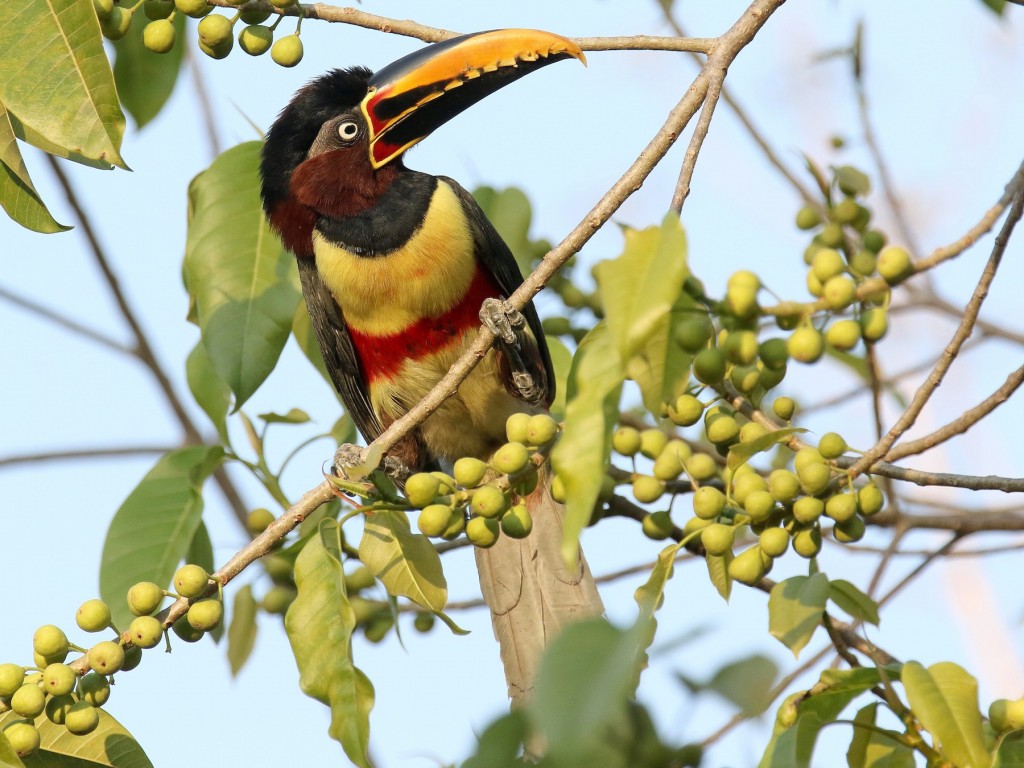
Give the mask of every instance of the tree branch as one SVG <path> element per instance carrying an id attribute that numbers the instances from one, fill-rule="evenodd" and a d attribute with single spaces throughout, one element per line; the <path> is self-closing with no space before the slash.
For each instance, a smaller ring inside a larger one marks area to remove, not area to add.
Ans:
<path id="1" fill-rule="evenodd" d="M 116 448 L 99 448 L 45 452 L 30 454 L 15 455 L 4 457 L 0 456 L 0 468 L 23 464 L 31 464 L 49 461 L 61 461 L 83 459 L 94 459 L 140 455 L 165 454 L 176 446 L 131 446 Z"/>
<path id="2" fill-rule="evenodd" d="M 116 352 L 135 356 L 137 351 L 99 332 L 89 328 L 73 320 L 42 305 L 19 296 L 5 289 L 0 286 L 0 298 L 24 310 L 48 320 L 65 329 L 88 339 Z"/>

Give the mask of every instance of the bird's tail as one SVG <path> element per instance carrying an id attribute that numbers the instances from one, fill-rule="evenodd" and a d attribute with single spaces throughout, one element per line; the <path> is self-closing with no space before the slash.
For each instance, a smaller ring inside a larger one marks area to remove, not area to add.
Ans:
<path id="1" fill-rule="evenodd" d="M 545 466 L 541 471 L 537 489 L 524 500 L 533 518 L 533 531 L 523 540 L 502 535 L 492 548 L 475 550 L 482 593 L 491 613 L 493 629 L 499 643 L 512 707 L 523 706 L 531 697 L 541 656 L 545 648 L 564 626 L 581 619 L 602 614 L 604 609 L 591 572 L 581 552 L 574 568 L 568 568 L 561 554 L 564 507 L 550 496 L 551 470 Z"/>

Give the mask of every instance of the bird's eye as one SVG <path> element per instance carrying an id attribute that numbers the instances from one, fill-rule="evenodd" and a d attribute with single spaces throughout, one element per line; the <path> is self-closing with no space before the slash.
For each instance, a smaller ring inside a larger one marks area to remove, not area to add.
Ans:
<path id="1" fill-rule="evenodd" d="M 359 131 L 359 124 L 356 122 L 349 119 L 338 124 L 337 131 L 339 138 L 344 142 L 350 142 L 357 138 Z"/>

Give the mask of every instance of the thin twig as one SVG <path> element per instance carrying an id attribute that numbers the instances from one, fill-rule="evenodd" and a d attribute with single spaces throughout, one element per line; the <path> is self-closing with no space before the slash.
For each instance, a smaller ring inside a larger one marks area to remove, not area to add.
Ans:
<path id="1" fill-rule="evenodd" d="M 221 154 L 221 147 L 216 122 L 215 113 L 213 109 L 206 82 L 196 57 L 192 51 L 191 46 L 186 46 L 184 55 L 192 77 L 193 86 L 197 99 L 212 159 Z"/>
<path id="2" fill-rule="evenodd" d="M 4 457 L 0 456 L 0 468 L 23 464 L 33 464 L 50 461 L 61 461 L 87 459 L 98 459 L 126 456 L 164 454 L 173 449 L 177 446 L 129 446 L 117 448 L 99 448 L 45 452 L 15 455 Z"/>
<path id="3" fill-rule="evenodd" d="M 706 137 L 715 108 L 721 95 L 722 85 L 726 72 L 720 68 L 711 71 L 707 89 L 700 115 L 685 154 L 681 170 L 670 205 L 670 210 L 680 214 L 684 201 L 689 196 L 691 182 L 700 150 Z"/>
<path id="4" fill-rule="evenodd" d="M 77 334 L 119 353 L 135 355 L 135 350 L 97 331 L 87 327 L 75 321 L 42 305 L 17 295 L 5 289 L 0 286 L 0 298 L 22 309 L 46 319 L 67 330 Z"/>

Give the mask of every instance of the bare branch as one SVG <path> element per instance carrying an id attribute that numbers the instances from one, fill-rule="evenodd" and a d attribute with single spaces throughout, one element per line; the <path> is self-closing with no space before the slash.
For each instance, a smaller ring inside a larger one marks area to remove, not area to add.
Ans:
<path id="1" fill-rule="evenodd" d="M 700 116 L 686 151 L 679 178 L 670 205 L 670 209 L 680 214 L 685 200 L 689 196 L 691 182 L 699 153 L 707 134 L 714 111 L 721 94 L 723 81 L 726 73 L 724 69 L 714 69 L 711 73 Z M 709 60 L 709 67 L 713 66 Z"/>
<path id="2" fill-rule="evenodd" d="M 63 328 L 117 352 L 135 356 L 137 351 L 99 332 L 89 328 L 75 321 L 42 305 L 17 295 L 5 289 L 0 286 L 0 298 L 18 307 L 52 322 Z"/>
<path id="3" fill-rule="evenodd" d="M 5 457 L 0 456 L 0 468 L 23 464 L 33 464 L 50 461 L 63 461 L 85 459 L 100 459 L 104 458 L 143 455 L 163 454 L 173 450 L 176 446 L 130 446 L 117 448 L 100 448 L 44 452 L 29 454 L 14 455 Z"/>

